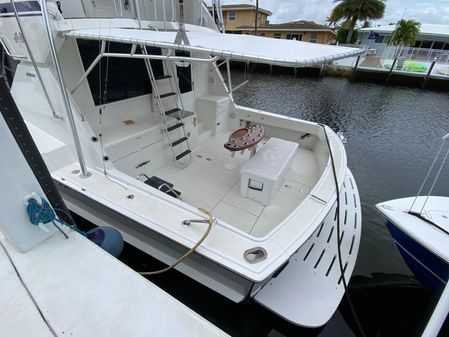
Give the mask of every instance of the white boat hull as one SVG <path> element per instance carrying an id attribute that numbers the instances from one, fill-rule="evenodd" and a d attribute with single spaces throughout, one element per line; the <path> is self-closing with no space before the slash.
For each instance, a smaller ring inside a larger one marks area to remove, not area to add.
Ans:
<path id="1" fill-rule="evenodd" d="M 307 327 L 318 327 L 324 325 L 336 310 L 345 291 L 339 266 L 336 235 L 337 231 L 336 213 L 337 201 L 307 241 L 273 273 L 261 282 L 256 282 L 199 254 L 195 253 L 176 267 L 176 269 L 191 278 L 237 303 L 242 302 L 253 297 L 261 304 L 278 315 L 295 324 Z M 166 264 L 171 264 L 186 252 L 187 248 L 137 222 L 78 192 L 58 182 L 57 183 L 67 206 L 75 213 L 97 225 L 107 225 L 119 229 L 128 243 Z M 342 261 L 342 266 L 345 272 L 345 281 L 348 283 L 355 265 L 361 234 L 361 210 L 358 190 L 352 175 L 349 170 L 340 194 L 340 230 Z M 306 308 L 297 304 L 305 300 L 310 304 Z"/>
<path id="2" fill-rule="evenodd" d="M 391 200 L 376 205 L 377 209 L 381 212 L 385 220 L 385 223 L 401 254 L 404 260 L 417 279 L 423 284 L 437 292 L 441 292 L 444 288 L 449 278 L 449 255 L 447 252 L 447 246 L 449 243 L 449 236 L 446 232 L 449 230 L 448 211 L 449 198 L 430 196 L 422 212 L 424 219 L 409 213 L 410 208 L 413 205 L 412 211 L 419 213 L 427 197 L 420 197 L 414 202 L 414 198 L 407 198 Z"/>

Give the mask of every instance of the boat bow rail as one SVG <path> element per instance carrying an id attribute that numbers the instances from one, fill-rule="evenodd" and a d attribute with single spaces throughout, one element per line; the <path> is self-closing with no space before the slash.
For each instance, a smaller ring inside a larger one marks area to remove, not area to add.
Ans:
<path id="1" fill-rule="evenodd" d="M 211 55 L 237 61 L 246 61 L 290 67 L 301 67 L 312 66 L 339 59 L 361 55 L 365 50 L 360 49 L 303 42 L 291 40 L 272 39 L 268 38 L 248 35 L 234 35 L 203 31 L 190 31 L 186 32 L 190 44 L 175 44 L 176 32 L 167 32 L 120 28 L 93 28 L 91 29 L 79 29 L 60 32 L 64 37 L 71 38 L 115 42 L 150 46 L 153 47 L 174 49 Z"/>
<path id="2" fill-rule="evenodd" d="M 377 210 L 389 221 L 411 238 L 419 243 L 427 249 L 440 257 L 449 263 L 449 253 L 447 247 L 448 237 L 445 231 L 449 231 L 449 223 L 448 198 L 439 196 L 430 196 L 426 203 L 426 197 L 420 196 L 416 201 L 411 197 L 391 200 L 383 202 L 376 205 Z M 414 203 L 414 210 L 419 209 L 425 204 L 427 208 L 421 213 L 423 218 L 436 223 L 435 225 L 425 221 L 415 215 L 409 213 L 410 207 Z"/>

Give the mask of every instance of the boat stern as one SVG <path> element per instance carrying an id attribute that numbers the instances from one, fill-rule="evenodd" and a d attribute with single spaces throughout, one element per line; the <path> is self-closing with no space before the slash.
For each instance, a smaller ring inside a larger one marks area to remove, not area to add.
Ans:
<path id="1" fill-rule="evenodd" d="M 361 235 L 362 220 L 360 199 L 356 183 L 351 172 L 348 168 L 345 179 L 339 195 L 339 208 L 336 201 L 316 230 L 309 238 L 290 258 L 283 270 L 272 278 L 255 296 L 255 300 L 268 309 L 292 323 L 303 327 L 314 328 L 322 326 L 330 319 L 336 310 L 343 296 L 355 266 Z"/>

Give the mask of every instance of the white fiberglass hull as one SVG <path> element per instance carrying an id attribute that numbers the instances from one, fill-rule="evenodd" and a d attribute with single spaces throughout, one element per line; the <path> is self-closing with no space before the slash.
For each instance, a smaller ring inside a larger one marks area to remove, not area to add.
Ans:
<path id="1" fill-rule="evenodd" d="M 423 284 L 434 290 L 437 293 L 442 292 L 449 278 L 449 256 L 447 249 L 449 242 L 449 223 L 448 219 L 449 215 L 449 197 L 444 197 L 430 196 L 429 198 L 422 196 L 416 199 L 412 197 L 386 201 L 376 205 L 376 207 L 383 216 L 387 227 L 391 234 L 404 260 L 417 279 Z M 412 210 L 412 214 L 408 211 Z M 418 216 L 420 213 L 422 217 Z"/>
<path id="2" fill-rule="evenodd" d="M 324 325 L 335 311 L 345 291 L 341 276 L 340 262 L 338 258 L 337 243 L 337 225 L 336 216 L 337 202 L 334 203 L 329 212 L 321 219 L 321 223 L 305 243 L 292 256 L 286 256 L 284 263 L 265 280 L 256 282 L 245 275 L 241 274 L 203 256 L 197 252 L 177 266 L 176 269 L 191 278 L 237 303 L 252 298 L 270 310 L 294 324 L 309 327 L 318 327 Z M 58 182 L 62 195 L 70 210 L 97 225 L 108 225 L 119 229 L 128 243 L 166 264 L 172 264 L 186 252 L 187 248 L 116 211 Z M 361 211 L 358 190 L 352 175 L 348 169 L 345 181 L 340 193 L 340 234 L 342 261 L 346 284 L 348 283 L 355 265 L 361 234 Z M 298 305 L 306 301 L 308 306 Z"/>

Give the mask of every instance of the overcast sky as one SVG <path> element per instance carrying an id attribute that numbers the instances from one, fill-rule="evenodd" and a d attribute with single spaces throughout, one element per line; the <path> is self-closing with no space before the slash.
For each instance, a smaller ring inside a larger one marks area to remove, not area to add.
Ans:
<path id="1" fill-rule="evenodd" d="M 414 19 L 422 23 L 433 24 L 449 24 L 449 0 L 386 0 L 386 7 L 384 19 L 375 22 L 376 25 L 381 24 L 395 23 L 403 17 L 406 19 Z M 325 23 L 325 21 L 336 4 L 331 0 L 259 0 L 259 6 L 265 9 L 270 10 L 273 14 L 270 19 L 270 23 L 276 23 L 292 21 L 301 19 L 314 21 L 318 23 Z M 255 0 L 221 0 L 222 4 L 235 4 L 240 3 L 255 4 Z"/>

